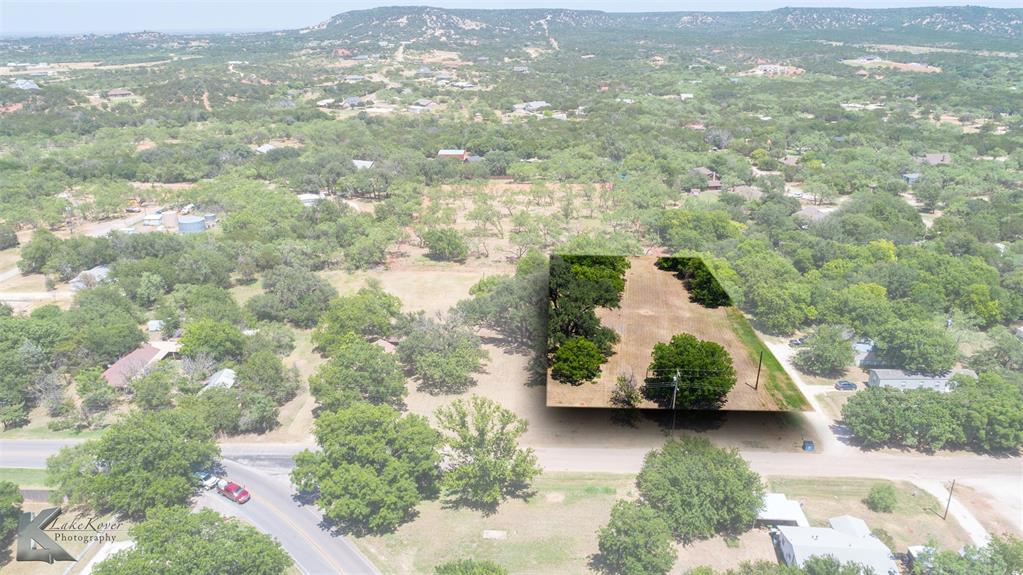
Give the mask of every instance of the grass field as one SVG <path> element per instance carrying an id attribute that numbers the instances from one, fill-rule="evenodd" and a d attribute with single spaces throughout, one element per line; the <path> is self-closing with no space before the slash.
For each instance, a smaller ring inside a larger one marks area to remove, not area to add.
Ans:
<path id="1" fill-rule="evenodd" d="M 809 479 L 786 477 L 771 477 L 768 482 L 772 491 L 783 493 L 790 498 L 801 502 L 807 517 L 813 526 L 827 526 L 828 518 L 847 514 L 863 519 L 872 530 L 882 529 L 893 538 L 896 548 L 892 551 L 905 552 L 908 545 L 924 544 L 933 539 L 941 548 L 956 550 L 970 541 L 968 536 L 954 519 L 942 520 L 943 504 L 924 491 L 907 482 L 891 482 L 879 479 L 834 478 L 830 479 L 817 478 Z M 895 487 L 897 494 L 897 503 L 893 513 L 879 513 L 870 510 L 862 501 L 873 486 L 882 483 L 890 483 Z"/>
<path id="2" fill-rule="evenodd" d="M 478 512 L 462 509 L 448 509 L 439 501 L 419 505 L 419 516 L 390 535 L 356 538 L 357 545 L 387 574 L 410 573 L 432 573 L 435 566 L 450 560 L 468 558 L 492 560 L 516 575 L 579 574 L 591 572 L 587 566 L 590 556 L 596 552 L 596 530 L 606 522 L 615 499 L 633 496 L 634 477 L 630 475 L 552 473 L 544 475 L 534 482 L 535 495 L 527 501 L 515 500 L 505 502 L 493 515 L 485 516 Z M 484 530 L 503 532 L 504 539 L 483 539 Z"/>
<path id="3" fill-rule="evenodd" d="M 796 410 L 804 410 L 809 409 L 809 404 L 780 363 L 767 346 L 759 339 L 746 317 L 736 309 L 728 309 L 727 315 L 731 329 L 742 342 L 751 361 L 759 359 L 761 352 L 763 359 L 760 382 L 764 384 L 776 403 L 781 409 Z"/>
<path id="4" fill-rule="evenodd" d="M 0 481 L 9 481 L 23 488 L 41 488 L 45 487 L 46 469 L 16 468 L 0 468 Z"/>

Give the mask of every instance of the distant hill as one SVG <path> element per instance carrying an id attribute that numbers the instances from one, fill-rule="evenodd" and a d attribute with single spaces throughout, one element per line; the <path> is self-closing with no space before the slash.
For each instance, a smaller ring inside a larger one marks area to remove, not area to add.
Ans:
<path id="1" fill-rule="evenodd" d="M 321 38 L 342 36 L 356 40 L 371 37 L 376 39 L 397 42 L 433 39 L 454 44 L 471 44 L 504 37 L 528 38 L 575 31 L 633 31 L 644 30 L 653 32 L 696 31 L 738 33 L 834 31 L 838 32 L 939 33 L 947 35 L 984 36 L 1003 39 L 1023 38 L 1023 9 L 999 9 L 968 7 L 905 8 L 877 10 L 836 8 L 786 8 L 763 12 L 703 12 L 613 13 L 556 9 L 494 10 L 464 10 L 423 7 L 390 7 L 346 12 L 300 32 Z"/>

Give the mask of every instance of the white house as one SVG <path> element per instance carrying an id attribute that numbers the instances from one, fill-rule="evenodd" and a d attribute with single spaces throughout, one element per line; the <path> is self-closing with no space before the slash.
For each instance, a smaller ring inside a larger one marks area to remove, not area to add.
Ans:
<path id="1" fill-rule="evenodd" d="M 757 516 L 757 523 L 766 526 L 787 526 L 810 527 L 810 524 L 803 510 L 800 501 L 790 500 L 782 493 L 765 493 L 763 507 Z"/>
<path id="2" fill-rule="evenodd" d="M 872 569 L 875 575 L 900 575 L 899 567 L 890 549 L 882 542 L 870 533 L 869 527 L 860 519 L 847 515 L 829 519 L 830 528 L 815 527 L 779 526 L 777 542 L 778 550 L 785 564 L 800 567 L 812 557 L 832 556 L 842 563 L 855 562 Z"/>
<path id="3" fill-rule="evenodd" d="M 942 374 L 934 375 L 911 373 L 896 369 L 871 369 L 868 373 L 868 387 L 890 387 L 904 390 L 925 388 L 944 393 L 951 391 L 950 382 L 955 375 L 965 375 L 977 379 L 977 373 L 968 369 L 956 369 Z"/>

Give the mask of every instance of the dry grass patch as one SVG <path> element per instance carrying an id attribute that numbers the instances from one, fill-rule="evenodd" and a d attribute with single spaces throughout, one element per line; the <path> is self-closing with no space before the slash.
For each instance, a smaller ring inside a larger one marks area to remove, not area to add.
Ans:
<path id="1" fill-rule="evenodd" d="M 392 534 L 354 539 L 358 545 L 385 574 L 409 574 L 432 573 L 435 566 L 453 559 L 468 558 L 492 560 L 516 575 L 581 574 L 592 573 L 587 565 L 591 555 L 597 552 L 596 530 L 608 521 L 611 508 L 618 498 L 633 496 L 634 476 L 628 475 L 555 473 L 542 475 L 534 484 L 536 494 L 527 501 L 515 500 L 505 502 L 491 517 L 465 509 L 446 509 L 442 503 L 435 501 L 420 505 L 418 517 Z M 484 530 L 503 533 L 504 539 L 483 539 Z"/>

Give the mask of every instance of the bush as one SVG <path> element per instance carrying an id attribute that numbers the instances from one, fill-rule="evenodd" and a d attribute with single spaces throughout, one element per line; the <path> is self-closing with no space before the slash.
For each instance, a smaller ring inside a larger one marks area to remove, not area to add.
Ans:
<path id="1" fill-rule="evenodd" d="M 876 484 L 871 488 L 869 493 L 864 502 L 870 510 L 877 512 L 888 513 L 893 512 L 897 502 L 897 494 L 895 489 L 890 483 Z"/>
<path id="2" fill-rule="evenodd" d="M 435 575 L 507 575 L 507 570 L 500 566 L 490 561 L 484 561 L 468 559 L 450 561 L 437 566 L 435 570 Z"/>
<path id="3" fill-rule="evenodd" d="M 714 342 L 701 340 L 689 334 L 677 334 L 667 343 L 659 343 L 654 346 L 649 372 L 644 389 L 644 395 L 664 407 L 671 407 L 674 398 L 676 408 L 718 408 L 737 381 L 730 354 L 720 345 Z"/>
<path id="4" fill-rule="evenodd" d="M 468 255 L 468 247 L 465 241 L 457 231 L 449 228 L 443 229 L 434 229 L 424 232 L 422 236 L 425 243 L 429 250 L 428 255 L 431 259 L 447 261 L 464 261 Z"/>

